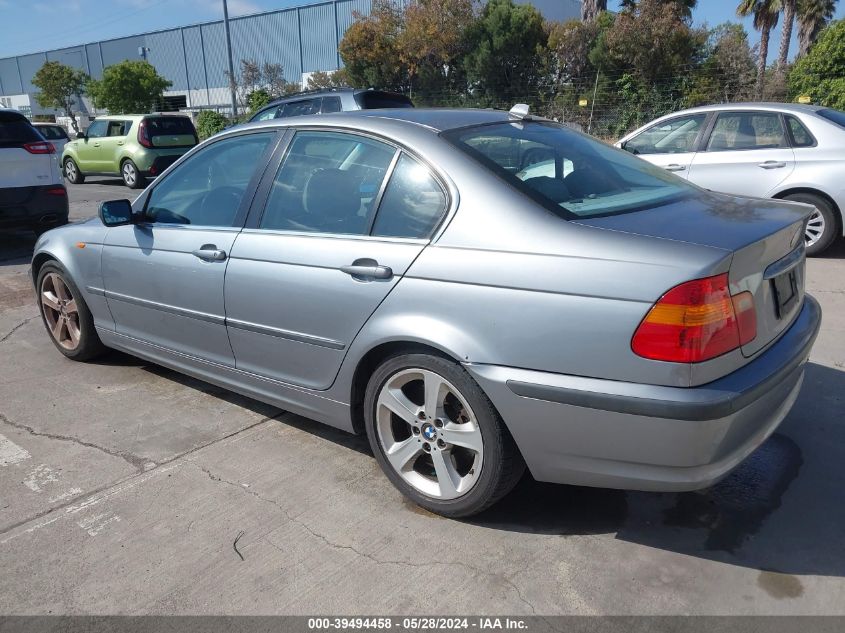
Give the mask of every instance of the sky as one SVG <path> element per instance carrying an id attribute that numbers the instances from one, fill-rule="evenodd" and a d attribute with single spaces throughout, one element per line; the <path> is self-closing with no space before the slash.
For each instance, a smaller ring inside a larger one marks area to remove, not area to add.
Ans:
<path id="1" fill-rule="evenodd" d="M 0 0 L 0 57 L 23 54 L 106 39 L 222 18 L 222 0 L 60 0 Z M 736 21 L 735 10 L 738 0 L 700 0 L 693 17 L 696 24 L 706 23 L 712 27 L 729 20 Z M 230 16 L 235 16 L 287 7 L 305 3 L 309 0 L 228 0 Z M 779 26 L 772 38 L 770 59 L 776 57 L 780 34 Z M 744 21 L 753 43 L 760 40 L 749 19 Z M 845 18 L 845 2 L 840 2 L 836 18 Z M 618 9 L 619 0 L 609 0 L 609 9 Z M 790 50 L 795 51 L 797 47 L 794 43 Z"/>

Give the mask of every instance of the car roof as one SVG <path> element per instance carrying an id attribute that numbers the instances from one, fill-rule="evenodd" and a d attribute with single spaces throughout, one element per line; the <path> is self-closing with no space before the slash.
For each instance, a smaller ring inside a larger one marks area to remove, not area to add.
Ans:
<path id="1" fill-rule="evenodd" d="M 741 103 L 727 103 L 702 106 L 674 112 L 669 116 L 687 113 L 719 111 L 732 110 L 730 111 L 745 110 L 764 110 L 784 112 L 807 113 L 813 113 L 825 109 L 823 106 L 807 104 L 791 103 L 763 102 L 743 102 Z"/>
<path id="2" fill-rule="evenodd" d="M 366 128 L 379 126 L 379 121 L 391 121 L 409 124 L 418 127 L 423 127 L 439 132 L 471 126 L 512 120 L 506 111 L 487 109 L 412 108 L 392 108 L 349 111 L 327 114 L 299 116 L 251 123 L 245 125 L 256 126 L 274 125 L 286 127 L 290 125 L 306 125 L 317 123 L 330 125 L 336 123 Z"/>

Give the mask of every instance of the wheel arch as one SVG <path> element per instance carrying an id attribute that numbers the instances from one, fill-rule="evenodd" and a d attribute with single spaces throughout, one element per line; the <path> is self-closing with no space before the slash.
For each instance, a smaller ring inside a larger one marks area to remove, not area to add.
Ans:
<path id="1" fill-rule="evenodd" d="M 790 195 L 802 193 L 818 196 L 826 200 L 831 206 L 835 214 L 838 224 L 838 228 L 841 234 L 845 228 L 845 223 L 843 223 L 843 218 L 842 211 L 832 197 L 824 191 L 808 186 L 801 187 L 792 187 L 776 193 L 771 197 L 781 200 L 784 199 Z"/>
<path id="2" fill-rule="evenodd" d="M 351 418 L 353 430 L 356 434 L 364 434 L 364 399 L 367 386 L 372 375 L 381 364 L 390 358 L 403 354 L 421 353 L 437 356 L 460 364 L 460 360 L 455 355 L 431 344 L 407 339 L 387 341 L 378 344 L 368 350 L 358 361 L 353 372 L 349 397 Z"/>

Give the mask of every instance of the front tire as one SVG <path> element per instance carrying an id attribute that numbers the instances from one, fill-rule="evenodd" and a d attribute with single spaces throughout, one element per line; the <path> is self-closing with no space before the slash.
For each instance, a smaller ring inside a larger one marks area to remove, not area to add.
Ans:
<path id="1" fill-rule="evenodd" d="M 421 507 L 447 517 L 466 517 L 479 513 L 494 504 L 512 489 L 524 473 L 524 462 L 497 411 L 481 389 L 457 362 L 431 355 L 415 353 L 391 357 L 376 369 L 367 386 L 364 405 L 366 431 L 373 452 L 381 468 L 397 489 Z"/>
<path id="2" fill-rule="evenodd" d="M 40 269 L 37 280 L 38 296 L 38 303 L 43 322 L 50 338 L 58 350 L 68 358 L 79 361 L 89 360 L 104 352 L 106 348 L 99 339 L 94 326 L 92 315 L 79 290 L 64 269 L 55 262 L 48 262 Z"/>
<path id="3" fill-rule="evenodd" d="M 837 215 L 831 203 L 824 197 L 810 193 L 797 193 L 784 197 L 785 200 L 805 203 L 815 206 L 816 210 L 809 219 L 805 232 L 805 240 L 806 252 L 808 256 L 818 255 L 828 248 L 835 240 L 839 231 L 839 225 Z"/>
<path id="4" fill-rule="evenodd" d="M 127 159 L 121 164 L 121 175 L 126 186 L 132 189 L 139 189 L 144 187 L 146 182 L 145 178 L 141 174 L 134 162 Z"/>
<path id="5" fill-rule="evenodd" d="M 78 166 L 72 158 L 69 158 L 65 160 L 63 168 L 65 178 L 72 184 L 80 184 L 84 183 L 85 179 Z"/>

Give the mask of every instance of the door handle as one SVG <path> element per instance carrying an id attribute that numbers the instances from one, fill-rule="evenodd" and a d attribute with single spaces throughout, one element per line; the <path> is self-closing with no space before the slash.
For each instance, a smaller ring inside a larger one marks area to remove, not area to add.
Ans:
<path id="1" fill-rule="evenodd" d="M 683 165 L 675 164 L 670 164 L 666 166 L 665 165 L 665 170 L 673 172 L 683 171 L 687 168 Z"/>
<path id="2" fill-rule="evenodd" d="M 116 143 L 118 144 L 116 145 L 120 146 L 124 145 L 124 142 L 122 141 L 120 141 Z"/>
<path id="3" fill-rule="evenodd" d="M 217 249 L 215 245 L 211 244 L 207 244 L 191 252 L 193 255 L 198 258 L 205 261 L 221 261 L 225 260 L 227 256 L 224 250 Z"/>
<path id="4" fill-rule="evenodd" d="M 100 143 L 98 142 L 97 142 L 93 144 L 95 148 L 96 147 L 100 147 Z"/>
<path id="5" fill-rule="evenodd" d="M 379 279 L 391 279 L 394 273 L 390 267 L 379 265 L 376 260 L 364 258 L 356 260 L 350 265 L 342 266 L 340 270 L 358 280 Z"/>
<path id="6" fill-rule="evenodd" d="M 785 162 L 770 160 L 759 164 L 758 167 L 765 169 L 774 169 L 787 167 Z"/>

